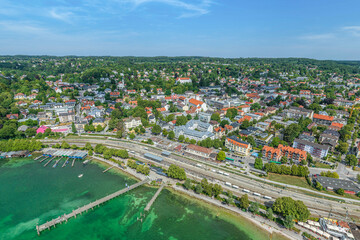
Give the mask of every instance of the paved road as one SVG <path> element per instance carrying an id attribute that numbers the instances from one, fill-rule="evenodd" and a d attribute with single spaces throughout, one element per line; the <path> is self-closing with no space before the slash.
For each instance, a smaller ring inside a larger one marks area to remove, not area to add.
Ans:
<path id="1" fill-rule="evenodd" d="M 303 201 L 309 208 L 315 210 L 312 212 L 318 213 L 324 216 L 328 214 L 331 207 L 333 210 L 333 215 L 337 214 L 340 219 L 339 213 L 345 216 L 347 210 L 354 215 L 358 215 L 360 210 L 359 206 L 347 204 L 340 204 L 336 202 L 325 199 L 318 198 L 306 195 L 302 193 L 295 192 L 288 189 L 281 189 L 238 175 L 229 173 L 229 176 L 225 176 L 202 168 L 195 167 L 196 163 L 188 159 L 174 155 L 169 158 L 162 157 L 165 159 L 164 164 L 167 165 L 174 163 L 184 168 L 188 172 L 196 175 L 199 177 L 205 177 L 212 181 L 219 181 L 223 184 L 225 182 L 229 182 L 233 184 L 259 193 L 265 195 L 275 198 L 283 196 L 289 196 L 295 199 Z M 101 143 L 114 147 L 119 147 L 137 151 L 137 157 L 141 157 L 143 153 L 148 152 L 154 153 L 160 155 L 162 150 L 151 148 L 145 151 L 144 147 L 137 144 L 119 141 L 115 141 L 98 139 L 74 139 L 73 142 L 70 138 L 66 140 L 71 143 L 90 142 L 94 144 Z M 230 188 L 234 192 L 241 193 L 242 189 L 238 190 Z M 261 197 L 258 201 L 265 202 Z M 292 185 L 288 187 L 295 188 Z M 316 194 L 320 194 L 318 192 L 314 191 Z M 276 184 L 281 185 L 277 181 Z M 284 184 L 285 186 L 289 185 Z"/>

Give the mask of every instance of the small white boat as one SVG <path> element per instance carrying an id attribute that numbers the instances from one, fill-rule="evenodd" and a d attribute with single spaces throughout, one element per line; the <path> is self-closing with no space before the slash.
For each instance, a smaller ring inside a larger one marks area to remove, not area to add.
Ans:
<path id="1" fill-rule="evenodd" d="M 81 175 L 78 175 L 78 179 L 79 178 L 83 177 L 83 174 L 79 174 Z"/>

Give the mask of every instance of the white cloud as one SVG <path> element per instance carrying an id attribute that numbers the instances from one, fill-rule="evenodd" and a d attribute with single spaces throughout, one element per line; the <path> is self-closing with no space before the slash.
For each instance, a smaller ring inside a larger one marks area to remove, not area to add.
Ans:
<path id="1" fill-rule="evenodd" d="M 342 28 L 344 30 L 356 36 L 360 36 L 360 26 L 346 26 Z"/>
<path id="2" fill-rule="evenodd" d="M 49 16 L 53 18 L 64 22 L 71 23 L 71 18 L 73 15 L 73 13 L 69 11 L 65 11 L 60 9 L 51 9 L 49 12 Z"/>
<path id="3" fill-rule="evenodd" d="M 0 28 L 4 29 L 4 30 L 18 33 L 33 34 L 42 34 L 46 32 L 47 30 L 44 28 L 40 27 L 35 24 L 27 22 L 17 21 L 0 21 Z"/>
<path id="4" fill-rule="evenodd" d="M 209 13 L 209 9 L 210 7 L 213 3 L 213 1 L 209 0 L 202 0 L 195 3 L 193 2 L 195 1 L 189 2 L 187 2 L 183 0 L 117 0 L 118 2 L 132 4 L 134 8 L 135 9 L 140 6 L 145 4 L 152 3 L 161 3 L 175 7 L 177 7 L 185 11 L 184 13 L 183 13 L 179 16 L 180 18 L 185 17 L 191 17 L 203 15 Z"/>
<path id="5" fill-rule="evenodd" d="M 331 33 L 327 33 L 325 34 L 313 34 L 300 37 L 301 39 L 308 40 L 326 40 L 335 38 L 335 35 Z"/>

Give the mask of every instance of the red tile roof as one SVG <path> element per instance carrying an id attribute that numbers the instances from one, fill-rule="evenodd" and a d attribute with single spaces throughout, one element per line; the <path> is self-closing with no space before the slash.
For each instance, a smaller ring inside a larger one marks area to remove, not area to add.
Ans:
<path id="1" fill-rule="evenodd" d="M 329 116 L 318 114 L 314 114 L 313 117 L 314 119 L 318 119 L 330 121 L 333 121 L 334 117 L 333 116 Z"/>

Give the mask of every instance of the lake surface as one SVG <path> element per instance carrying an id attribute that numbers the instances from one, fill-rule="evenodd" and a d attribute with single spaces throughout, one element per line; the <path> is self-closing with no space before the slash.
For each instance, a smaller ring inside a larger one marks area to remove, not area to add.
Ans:
<path id="1" fill-rule="evenodd" d="M 142 186 L 116 198 L 88 212 L 71 219 L 65 224 L 58 225 L 49 231 L 43 231 L 39 237 L 35 229 L 36 225 L 43 223 L 97 199 L 124 188 L 126 184 L 134 184 L 136 180 L 125 175 L 118 170 L 111 170 L 105 173 L 101 172 L 108 166 L 92 163 L 85 166 L 80 162 L 76 162 L 74 168 L 69 163 L 66 167 L 61 168 L 63 161 L 54 169 L 50 163 L 46 168 L 38 162 L 31 159 L 0 160 L 0 239 L 97 239 L 133 239 L 160 240 L 164 239 L 173 240 L 195 240 L 252 239 L 270 239 L 269 235 L 238 216 L 229 213 L 224 210 L 164 189 L 159 196 L 142 222 L 138 220 L 143 212 L 146 205 L 156 191 L 156 188 Z M 83 174 L 83 178 L 78 178 L 78 174 Z M 276 240 L 276 235 L 271 237 Z"/>

